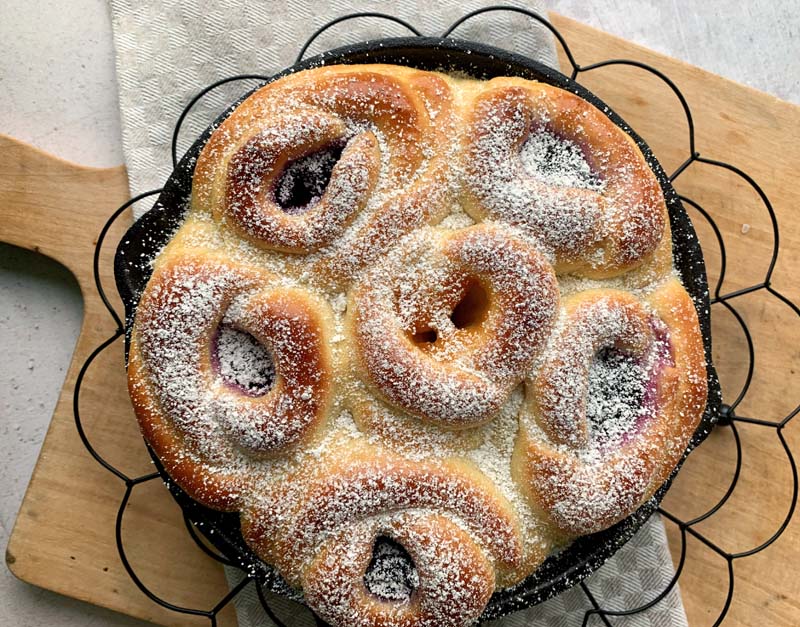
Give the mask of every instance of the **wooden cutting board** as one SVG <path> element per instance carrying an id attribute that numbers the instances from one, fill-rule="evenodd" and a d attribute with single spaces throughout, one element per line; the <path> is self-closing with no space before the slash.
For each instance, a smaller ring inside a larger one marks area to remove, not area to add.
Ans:
<path id="1" fill-rule="evenodd" d="M 115 330 L 93 285 L 92 258 L 96 238 L 107 216 L 128 197 L 125 168 L 91 169 L 67 163 L 7 137 L 0 137 L 0 239 L 54 258 L 75 273 L 84 298 L 84 320 L 72 363 L 8 546 L 6 561 L 16 577 L 36 585 L 164 625 L 204 625 L 208 621 L 170 613 L 150 601 L 134 586 L 121 566 L 115 547 L 114 521 L 125 486 L 86 454 L 73 423 L 72 396 L 78 370 L 92 350 Z M 800 224 L 797 220 L 800 108 L 554 14 L 553 22 L 564 34 L 580 64 L 613 58 L 632 58 L 651 64 L 671 77 L 685 95 L 695 115 L 698 149 L 704 156 L 728 160 L 750 173 L 772 199 L 781 227 L 781 251 L 772 284 L 795 302 L 800 302 Z M 130 560 L 144 582 L 173 603 L 209 609 L 228 591 L 221 567 L 198 550 L 188 538 L 178 508 L 157 480 L 135 488 L 122 529 Z M 738 488 L 724 510 L 697 527 L 726 550 L 745 550 L 769 538 L 790 506 L 791 467 L 774 430 L 740 424 L 744 462 Z M 734 175 L 696 164 L 677 179 L 677 190 L 701 203 L 715 218 L 726 239 L 728 267 L 723 294 L 763 281 L 773 243 L 769 219 L 753 191 Z M 755 376 L 738 414 L 778 421 L 799 403 L 800 326 L 788 308 L 761 291 L 730 301 L 751 329 L 756 349 Z M 687 125 L 674 95 L 655 78 L 638 69 L 615 67 L 593 71 L 579 79 L 624 117 L 644 137 L 669 172 L 688 156 Z M 80 405 L 86 432 L 100 453 L 131 477 L 152 471 L 126 395 L 121 340 L 98 357 L 86 374 Z M 800 558 L 800 525 L 795 519 L 775 548 L 734 563 L 736 590 L 727 625 L 800 625 L 800 579 L 795 575 Z M 665 501 L 665 508 L 684 519 L 702 513 L 724 493 L 734 471 L 735 442 L 730 428 L 721 427 L 690 458 Z M 679 583 L 691 625 L 710 625 L 722 606 L 729 583 L 726 561 L 691 537 L 687 541 L 688 560 Z M 734 398 L 748 373 L 746 342 L 733 314 L 717 304 L 713 310 L 714 355 L 728 402 Z M 101 255 L 100 274 L 115 306 L 121 310 L 113 285 L 111 262 L 114 247 L 131 218 L 125 215 L 112 230 Z M 712 280 L 719 276 L 720 254 L 712 232 L 695 211 L 690 211 L 703 244 Z M 666 523 L 675 559 L 681 552 L 681 534 L 675 525 Z M 800 452 L 800 427 L 794 423 L 784 431 L 790 446 Z M 236 624 L 232 608 L 220 615 L 220 625 Z"/>

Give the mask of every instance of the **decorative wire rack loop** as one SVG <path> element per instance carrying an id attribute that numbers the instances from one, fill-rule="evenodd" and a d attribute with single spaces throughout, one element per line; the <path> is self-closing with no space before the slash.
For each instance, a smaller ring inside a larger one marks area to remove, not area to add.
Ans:
<path id="1" fill-rule="evenodd" d="M 657 77 L 669 87 L 679 100 L 688 124 L 689 156 L 668 178 L 672 182 L 696 162 L 727 170 L 741 178 L 757 193 L 770 218 L 773 238 L 772 255 L 764 280 L 751 286 L 727 293 L 721 293 L 727 270 L 727 256 L 723 235 L 709 212 L 693 199 L 680 195 L 681 201 L 690 206 L 710 225 L 720 250 L 720 272 L 709 303 L 722 305 L 731 313 L 741 328 L 748 347 L 748 371 L 741 389 L 732 403 L 722 405 L 718 425 L 730 427 L 734 439 L 736 459 L 733 477 L 725 493 L 710 509 L 687 522 L 660 507 L 656 511 L 679 528 L 681 541 L 680 554 L 674 575 L 664 590 L 643 605 L 623 610 L 604 609 L 584 581 L 579 584 L 591 607 L 584 613 L 583 626 L 587 625 L 592 616 L 597 616 L 607 627 L 612 625 L 610 618 L 628 616 L 646 611 L 664 599 L 678 582 L 687 559 L 687 535 L 692 536 L 726 561 L 728 574 L 728 588 L 724 604 L 713 625 L 718 626 L 725 618 L 732 602 L 734 585 L 734 562 L 762 551 L 776 541 L 788 526 L 797 505 L 798 493 L 798 475 L 795 459 L 782 431 L 800 411 L 800 404 L 778 422 L 736 415 L 736 410 L 750 389 L 755 367 L 755 346 L 747 324 L 731 302 L 737 297 L 763 290 L 788 307 L 800 319 L 800 308 L 773 287 L 771 281 L 779 252 L 779 230 L 775 212 L 765 192 L 747 173 L 728 163 L 703 157 L 696 151 L 694 122 L 688 102 L 673 81 L 659 70 L 636 60 L 613 59 L 582 66 L 578 64 L 562 34 L 544 17 L 524 8 L 509 6 L 489 6 L 467 13 L 445 30 L 441 37 L 448 38 L 464 23 L 483 14 L 503 11 L 527 16 L 550 31 L 562 47 L 572 69 L 570 78 L 575 81 L 578 76 L 599 68 L 615 65 L 625 65 L 641 69 Z M 727 552 L 695 528 L 700 523 L 715 515 L 734 493 L 741 473 L 743 454 L 737 422 L 774 430 L 786 454 L 792 476 L 791 500 L 786 516 L 772 535 L 759 545 L 740 552 Z M 211 608 L 206 610 L 179 606 L 169 602 L 152 591 L 140 580 L 127 558 L 122 531 L 124 514 L 133 490 L 140 485 L 160 477 L 158 471 L 131 478 L 104 459 L 91 444 L 83 428 L 80 413 L 80 393 L 86 373 L 97 356 L 110 345 L 125 335 L 125 326 L 108 299 L 100 278 L 99 265 L 101 249 L 110 228 L 123 212 L 135 203 L 163 191 L 156 189 L 136 196 L 119 207 L 110 217 L 100 232 L 94 254 L 94 278 L 97 291 L 116 326 L 114 333 L 92 351 L 77 375 L 73 401 L 74 417 L 78 433 L 86 449 L 97 462 L 123 482 L 125 489 L 116 520 L 116 542 L 122 564 L 137 587 L 154 602 L 175 612 L 208 618 L 212 627 L 216 627 L 218 614 L 252 582 L 266 614 L 278 627 L 286 627 L 285 623 L 276 615 L 259 583 L 248 574 Z M 201 98 L 222 85 L 241 80 L 269 81 L 269 77 L 256 74 L 244 74 L 223 79 L 206 87 L 190 100 L 177 120 L 173 134 L 171 148 L 173 166 L 178 166 L 177 147 L 179 132 L 188 114 Z M 422 33 L 406 21 L 391 15 L 374 12 L 358 12 L 333 19 L 314 32 L 301 48 L 296 61 L 301 61 L 312 44 L 322 33 L 345 21 L 364 18 L 377 18 L 401 25 L 419 37 Z M 184 514 L 184 521 L 191 538 L 204 553 L 226 566 L 238 567 L 225 557 L 210 549 L 197 533 L 191 520 Z M 324 622 L 314 615 L 317 625 L 324 626 Z"/>

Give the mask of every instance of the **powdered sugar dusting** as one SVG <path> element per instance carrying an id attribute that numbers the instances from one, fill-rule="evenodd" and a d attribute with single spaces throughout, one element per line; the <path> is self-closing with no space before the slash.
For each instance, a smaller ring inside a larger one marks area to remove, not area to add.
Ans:
<path id="1" fill-rule="evenodd" d="M 516 78 L 481 82 L 400 68 L 324 67 L 290 76 L 258 91 L 215 131 L 197 162 L 189 217 L 154 264 L 154 274 L 139 304 L 131 348 L 131 391 L 141 420 L 157 416 L 147 434 L 177 433 L 167 467 L 195 472 L 182 486 L 204 503 L 242 511 L 244 537 L 331 625 L 461 627 L 477 621 L 494 589 L 514 585 L 572 537 L 608 526 L 637 506 L 655 486 L 658 459 L 683 449 L 688 430 L 668 439 L 660 411 L 670 403 L 679 339 L 650 302 L 675 282 L 667 243 L 653 253 L 664 232 L 664 205 L 657 183 L 635 146 L 599 112 L 573 95 Z"/>
<path id="2" fill-rule="evenodd" d="M 573 141 L 560 137 L 545 128 L 541 128 L 532 133 L 522 145 L 519 155 L 523 170 L 531 176 L 548 185 L 565 188 L 579 188 L 602 192 L 605 186 L 603 179 L 594 171 L 586 160 L 580 147 Z"/>
<path id="3" fill-rule="evenodd" d="M 690 436 L 670 412 L 669 404 L 674 402 L 675 348 L 671 332 L 651 307 L 624 292 L 600 290 L 571 296 L 530 388 L 527 400 L 529 415 L 525 427 L 528 439 L 526 457 L 536 501 L 545 508 L 556 525 L 573 534 L 591 533 L 605 528 L 636 508 L 655 487 L 665 456 L 674 459 L 673 438 Z"/>
<path id="4" fill-rule="evenodd" d="M 386 538 L 377 538 L 371 562 L 364 576 L 364 583 L 369 592 L 382 600 L 395 601 L 408 601 L 414 591 L 419 585 L 419 573 L 412 559 L 401 545 Z"/>
<path id="5" fill-rule="evenodd" d="M 353 294 L 353 325 L 366 378 L 389 400 L 412 414 L 451 425 L 480 424 L 496 412 L 529 367 L 552 322 L 558 298 L 553 271 L 541 255 L 503 229 L 484 225 L 451 232 L 421 230 L 400 244 L 386 260 L 366 275 Z M 481 296 L 471 304 L 474 321 L 461 328 L 452 320 L 457 307 L 470 293 L 491 293 L 491 300 Z M 410 270 L 416 279 L 411 283 L 405 278 Z"/>
<path id="6" fill-rule="evenodd" d="M 595 356 L 589 369 L 586 416 L 589 429 L 589 440 L 603 446 L 618 444 L 625 435 L 633 431 L 641 418 L 645 417 L 653 410 L 644 404 L 647 384 L 648 368 L 630 355 L 608 349 L 599 353 Z"/>
<path id="7" fill-rule="evenodd" d="M 251 335 L 228 325 L 222 325 L 219 329 L 216 339 L 216 349 L 220 376 L 228 383 L 238 387 L 253 395 L 260 395 L 266 393 L 274 382 L 275 376 L 275 371 L 273 358 L 268 349 L 259 342 Z"/>
<path id="8" fill-rule="evenodd" d="M 497 79 L 477 97 L 471 114 L 463 166 L 465 182 L 470 199 L 469 209 L 475 216 L 503 220 L 518 226 L 537 241 L 538 246 L 553 255 L 557 269 L 604 277 L 617 275 L 641 264 L 660 242 L 665 228 L 665 205 L 654 177 L 631 145 L 630 139 L 601 113 L 572 95 L 552 87 L 511 79 Z"/>

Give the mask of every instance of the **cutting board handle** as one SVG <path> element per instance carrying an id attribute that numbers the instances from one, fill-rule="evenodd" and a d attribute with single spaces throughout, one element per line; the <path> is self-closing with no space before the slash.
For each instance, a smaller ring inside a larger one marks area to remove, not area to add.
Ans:
<path id="1" fill-rule="evenodd" d="M 126 198 L 120 195 L 122 190 L 127 190 L 127 176 L 124 166 L 109 168 L 88 168 L 63 160 L 13 138 L 0 134 L 0 240 L 44 254 L 63 264 L 79 278 L 90 267 L 97 235 L 105 220 Z"/>

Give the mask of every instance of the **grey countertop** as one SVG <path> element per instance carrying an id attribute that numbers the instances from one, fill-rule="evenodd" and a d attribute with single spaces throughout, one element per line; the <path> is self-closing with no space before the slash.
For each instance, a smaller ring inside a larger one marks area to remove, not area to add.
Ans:
<path id="1" fill-rule="evenodd" d="M 123 162 L 110 23 L 106 0 L 0 0 L 0 131 L 79 164 L 109 167 Z M 5 357 L 0 363 L 0 456 L 3 480 L 0 489 L 0 545 L 5 546 L 52 413 L 79 330 L 82 306 L 76 282 L 63 267 L 36 254 L 0 244 L 0 341 Z M 800 104 L 800 0 L 773 2 L 766 0 L 733 1 L 617 0 L 595 3 L 580 0 L 550 0 L 549 7 L 562 14 L 788 100 Z M 23 584 L 0 565 L 0 622 L 20 627 L 108 625 L 114 627 L 141 625 L 145 623 Z"/>

